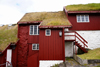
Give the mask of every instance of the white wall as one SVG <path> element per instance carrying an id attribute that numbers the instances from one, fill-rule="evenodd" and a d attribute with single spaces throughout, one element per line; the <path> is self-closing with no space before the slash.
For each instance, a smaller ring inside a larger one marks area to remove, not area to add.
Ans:
<path id="1" fill-rule="evenodd" d="M 9 63 L 11 63 L 11 59 L 12 59 L 12 49 L 7 49 L 7 56 L 6 57 L 8 58 L 6 60 L 7 62 L 6 62 L 6 67 L 11 65 Z M 8 63 L 8 62 L 10 62 Z"/>
<path id="2" fill-rule="evenodd" d="M 73 57 L 73 42 L 65 42 L 65 57 Z"/>
<path id="3" fill-rule="evenodd" d="M 75 31 L 78 32 L 88 43 L 88 48 L 92 49 L 99 48 L 100 48 L 100 31 L 99 30 L 97 31 Z"/>
<path id="4" fill-rule="evenodd" d="M 48 67 L 52 66 L 56 64 L 59 64 L 63 62 L 63 60 L 58 61 L 60 60 L 55 60 L 49 61 L 51 60 L 47 61 L 44 61 L 40 60 L 39 63 L 40 63 L 39 67 Z"/>

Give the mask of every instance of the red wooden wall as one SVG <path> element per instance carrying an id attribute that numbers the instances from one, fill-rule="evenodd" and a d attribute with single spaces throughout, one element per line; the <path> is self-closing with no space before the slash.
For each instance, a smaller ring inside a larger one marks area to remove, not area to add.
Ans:
<path id="1" fill-rule="evenodd" d="M 32 44 L 30 44 L 32 43 L 28 44 L 29 48 L 28 57 L 28 62 L 27 60 L 28 67 L 39 67 L 39 50 L 32 50 Z"/>
<path id="2" fill-rule="evenodd" d="M 17 63 L 17 67 L 24 67 L 22 66 L 27 67 L 39 67 L 39 55 L 38 57 L 39 53 L 39 50 L 32 50 L 32 44 L 35 43 L 39 43 L 39 35 L 35 36 L 33 35 L 29 35 L 29 26 L 31 25 L 21 25 L 23 24 L 19 25 L 18 33 L 19 41 L 20 39 L 18 46 L 17 44 L 18 48 L 18 56 L 17 60 L 18 58 Z M 34 62 L 34 63 L 33 64 L 33 62 Z"/>
<path id="3" fill-rule="evenodd" d="M 0 64 L 2 64 L 6 63 L 6 52 L 1 55 L 0 56 Z M 7 65 L 3 65 L 1 66 L 0 67 L 5 67 Z"/>
<path id="4" fill-rule="evenodd" d="M 73 14 L 68 14 L 68 19 L 72 24 L 72 28 L 69 29 L 72 30 L 100 30 L 100 13 L 88 13 L 89 16 L 89 20 L 90 22 L 85 23 L 87 22 L 81 23 L 77 23 L 76 15 L 78 15 L 80 13 L 76 14 L 77 13 Z M 67 14 L 66 13 L 66 15 L 67 15 Z M 80 14 L 80 15 L 81 15 L 82 14 Z"/>
<path id="5" fill-rule="evenodd" d="M 18 65 L 16 66 L 21 67 L 23 67 L 21 66 L 27 67 L 27 63 L 28 53 L 28 46 L 27 42 L 28 38 L 27 35 L 28 37 L 28 26 L 23 25 L 18 27 L 20 28 L 19 31 L 19 41 L 20 39 L 18 46 L 17 44 L 18 48 L 18 56 L 17 60 L 18 58 L 17 63 Z"/>
<path id="6" fill-rule="evenodd" d="M 16 49 L 12 50 L 12 63 L 13 67 L 17 67 L 17 47 L 16 45 L 16 48 Z M 17 45 L 19 44 L 19 42 L 16 44 Z"/>
<path id="7" fill-rule="evenodd" d="M 11 49 L 10 44 L 8 46 L 3 52 L 0 56 L 0 64 L 2 64 L 6 63 L 6 61 L 7 57 L 6 59 L 7 53 L 7 49 Z M 17 64 L 17 46 L 16 49 L 12 50 L 12 63 L 13 67 L 18 67 L 16 66 Z M 5 67 L 7 65 L 3 65 L 1 66 L 0 67 Z"/>
<path id="8" fill-rule="evenodd" d="M 35 43 L 39 43 L 39 35 L 28 35 L 28 43 L 32 43 L 30 44 Z"/>
<path id="9" fill-rule="evenodd" d="M 12 50 L 12 63 L 13 67 L 39 67 L 39 50 L 32 50 L 32 43 L 39 43 L 39 35 L 37 36 L 29 35 L 29 25 L 19 25 L 18 28 L 18 36 L 19 40 L 17 44 L 16 45 L 16 49 Z M 6 48 L 4 52 L 3 50 L 3 52 L 0 56 L 0 64 L 6 63 L 6 59 L 7 49 L 11 49 L 10 44 L 9 44 L 7 48 Z M 5 65 L 1 66 L 0 67 L 5 67 Z"/>
<path id="10" fill-rule="evenodd" d="M 64 56 L 63 51 L 63 47 L 62 38 L 64 38 L 59 36 L 59 31 L 62 31 L 62 29 L 51 29 L 51 36 L 45 36 L 45 29 L 41 29 L 40 31 L 39 40 L 39 59 L 42 60 L 63 60 L 63 54 Z"/>

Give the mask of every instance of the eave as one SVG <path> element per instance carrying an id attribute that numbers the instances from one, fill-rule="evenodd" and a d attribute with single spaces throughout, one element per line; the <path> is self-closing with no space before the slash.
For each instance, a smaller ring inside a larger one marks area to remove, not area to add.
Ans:
<path id="1" fill-rule="evenodd" d="M 68 14 L 80 13 L 100 13 L 100 11 L 67 11 Z"/>
<path id="2" fill-rule="evenodd" d="M 19 22 L 16 24 L 32 24 L 37 23 L 41 23 L 43 21 L 27 21 L 25 22 Z"/>
<path id="3" fill-rule="evenodd" d="M 63 10 L 69 14 L 81 13 L 100 13 L 100 10 L 96 10 L 92 11 L 94 10 L 90 11 L 70 11 L 66 10 L 65 6 L 63 9 L 65 9 Z"/>
<path id="4" fill-rule="evenodd" d="M 9 47 L 11 46 L 11 43 L 2 51 L 0 51 L 0 55 L 7 51 L 7 49 L 13 49 Z M 19 40 L 14 44 L 17 45 L 19 41 Z"/>
<path id="5" fill-rule="evenodd" d="M 39 28 L 69 28 L 73 26 L 71 25 L 59 25 L 55 26 L 39 26 Z"/>

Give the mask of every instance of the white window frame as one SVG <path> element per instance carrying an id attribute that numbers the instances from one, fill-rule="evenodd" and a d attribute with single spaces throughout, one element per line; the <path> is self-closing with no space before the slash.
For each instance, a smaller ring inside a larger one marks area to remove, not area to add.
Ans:
<path id="1" fill-rule="evenodd" d="M 47 29 L 46 28 L 45 33 L 46 36 L 51 36 L 51 30 L 52 29 Z M 50 32 L 50 34 L 49 35 L 47 34 L 47 30 L 49 30 Z"/>
<path id="2" fill-rule="evenodd" d="M 32 45 L 32 50 L 40 50 L 39 49 L 39 48 L 38 45 L 40 44 L 33 44 Z M 33 45 L 36 45 L 35 49 L 33 47 Z M 37 49 L 37 48 L 38 48 L 38 49 Z"/>
<path id="3" fill-rule="evenodd" d="M 29 34 L 32 35 L 39 35 L 39 31 L 38 30 L 39 30 L 38 26 L 40 25 L 30 25 L 29 30 L 30 31 Z M 34 34 L 34 26 L 37 26 L 37 30 L 37 34 Z M 31 26 L 33 26 L 33 34 L 31 34 Z"/>
<path id="4" fill-rule="evenodd" d="M 89 15 L 80 15 L 76 15 L 76 18 L 78 23 L 85 22 L 89 22 Z M 80 16 L 80 21 L 78 21 L 78 16 Z M 84 21 L 82 21 L 82 16 L 84 16 Z M 88 21 L 86 21 L 86 16 L 88 17 Z"/>

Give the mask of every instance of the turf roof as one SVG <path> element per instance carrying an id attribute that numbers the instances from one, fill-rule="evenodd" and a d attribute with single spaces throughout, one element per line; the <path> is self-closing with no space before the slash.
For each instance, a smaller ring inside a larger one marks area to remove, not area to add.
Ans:
<path id="1" fill-rule="evenodd" d="M 53 26 L 62 25 L 71 25 L 67 18 L 65 13 L 62 11 L 58 11 L 60 12 L 38 12 L 26 13 L 19 22 L 19 23 L 24 22 L 28 22 L 37 21 L 41 21 L 43 22 L 39 25 L 44 26 L 51 26 L 55 25 Z"/>
<path id="2" fill-rule="evenodd" d="M 100 10 L 100 3 L 90 3 L 88 4 L 83 4 L 71 5 L 66 6 L 65 9 L 69 11 L 89 11 L 93 10 L 91 11 Z"/>
<path id="3" fill-rule="evenodd" d="M 7 25 L 3 25 L 5 26 L 0 27 L 0 51 L 3 51 L 8 45 L 9 44 L 12 42 L 17 42 L 18 41 L 17 34 L 18 28 L 17 30 L 18 26 L 17 25 L 13 26 L 8 27 L 10 26 Z"/>

